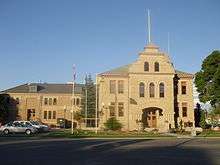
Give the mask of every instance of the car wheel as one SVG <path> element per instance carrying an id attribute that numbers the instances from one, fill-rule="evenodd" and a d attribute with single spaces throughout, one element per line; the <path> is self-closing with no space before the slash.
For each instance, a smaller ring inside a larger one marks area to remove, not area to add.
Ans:
<path id="1" fill-rule="evenodd" d="M 9 130 L 7 129 L 6 129 L 2 132 L 6 135 L 9 134 Z"/>
<path id="2" fill-rule="evenodd" d="M 31 134 L 31 130 L 28 129 L 24 132 L 28 135 L 30 135 Z"/>

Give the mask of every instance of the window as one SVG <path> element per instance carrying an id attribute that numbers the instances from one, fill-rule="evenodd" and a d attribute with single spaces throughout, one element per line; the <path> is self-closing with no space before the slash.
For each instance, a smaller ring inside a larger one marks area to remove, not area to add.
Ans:
<path id="1" fill-rule="evenodd" d="M 32 112 L 32 116 L 35 117 L 35 109 L 32 109 L 31 112 Z"/>
<path id="2" fill-rule="evenodd" d="M 73 105 L 76 105 L 76 99 L 74 97 L 73 101 Z"/>
<path id="3" fill-rule="evenodd" d="M 79 106 L 80 104 L 80 99 L 78 97 L 76 100 L 76 105 Z"/>
<path id="4" fill-rule="evenodd" d="M 47 111 L 44 111 L 44 119 L 47 119 Z"/>
<path id="5" fill-rule="evenodd" d="M 115 103 L 113 102 L 112 101 L 109 108 L 110 112 L 110 117 L 114 117 L 115 115 Z"/>
<path id="6" fill-rule="evenodd" d="M 51 119 L 52 115 L 52 112 L 50 111 L 48 111 L 48 119 Z"/>
<path id="7" fill-rule="evenodd" d="M 159 63 L 157 62 L 155 62 L 154 67 L 155 72 L 159 72 Z"/>
<path id="8" fill-rule="evenodd" d="M 48 105 L 48 98 L 44 98 L 44 105 Z"/>
<path id="9" fill-rule="evenodd" d="M 149 93 L 150 97 L 155 97 L 155 87 L 154 83 L 150 83 L 149 89 Z"/>
<path id="10" fill-rule="evenodd" d="M 150 63 L 146 62 L 144 64 L 144 71 L 149 71 L 149 64 Z"/>
<path id="11" fill-rule="evenodd" d="M 57 105 L 57 98 L 54 98 L 53 101 L 53 105 Z"/>
<path id="12" fill-rule="evenodd" d="M 116 81 L 114 80 L 110 80 L 110 94 L 115 94 L 116 92 Z"/>
<path id="13" fill-rule="evenodd" d="M 181 92 L 183 95 L 187 93 L 186 90 L 186 82 L 181 82 Z"/>
<path id="14" fill-rule="evenodd" d="M 119 117 L 123 117 L 124 115 L 124 103 L 123 102 L 119 102 L 118 105 L 118 115 Z"/>
<path id="15" fill-rule="evenodd" d="M 118 83 L 118 93 L 120 94 L 124 93 L 124 81 L 123 80 L 119 80 Z"/>
<path id="16" fill-rule="evenodd" d="M 56 119 L 56 111 L 53 111 L 53 119 Z"/>
<path id="17" fill-rule="evenodd" d="M 160 83 L 159 86 L 159 93 L 160 97 L 164 97 L 164 83 Z"/>
<path id="18" fill-rule="evenodd" d="M 182 117 L 187 117 L 187 103 L 182 103 Z"/>
<path id="19" fill-rule="evenodd" d="M 49 98 L 49 105 L 52 105 L 52 98 Z"/>
<path id="20" fill-rule="evenodd" d="M 139 95 L 140 97 L 144 97 L 145 85 L 142 81 L 139 85 Z"/>

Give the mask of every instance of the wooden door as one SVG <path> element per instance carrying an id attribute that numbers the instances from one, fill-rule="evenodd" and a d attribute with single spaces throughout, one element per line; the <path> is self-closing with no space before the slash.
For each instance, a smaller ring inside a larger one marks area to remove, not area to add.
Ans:
<path id="1" fill-rule="evenodd" d="M 152 128 L 156 128 L 157 124 L 156 115 L 155 111 L 149 111 L 148 114 L 147 119 L 148 127 Z"/>

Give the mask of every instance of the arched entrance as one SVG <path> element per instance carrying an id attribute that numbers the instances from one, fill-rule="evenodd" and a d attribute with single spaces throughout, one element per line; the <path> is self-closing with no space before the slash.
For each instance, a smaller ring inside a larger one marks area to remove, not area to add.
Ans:
<path id="1" fill-rule="evenodd" d="M 159 116 L 162 116 L 162 109 L 155 107 L 148 107 L 150 108 L 146 108 L 142 110 L 143 114 L 142 112 L 142 119 L 143 127 L 146 128 L 156 128 L 157 126 L 157 114 L 159 114 Z"/>

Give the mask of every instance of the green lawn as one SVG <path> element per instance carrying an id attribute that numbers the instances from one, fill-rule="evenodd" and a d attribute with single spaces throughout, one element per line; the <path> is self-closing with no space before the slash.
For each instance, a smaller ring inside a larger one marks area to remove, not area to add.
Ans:
<path id="1" fill-rule="evenodd" d="M 148 137 L 173 137 L 171 136 L 170 136 L 162 134 L 155 132 L 132 132 L 114 131 L 98 131 L 97 135 L 95 132 L 91 131 L 74 130 L 74 132 L 72 135 L 70 130 L 58 130 L 56 131 L 52 131 L 49 133 L 41 136 L 48 137 L 55 137 L 59 138 L 63 137 L 68 138 L 124 138 L 133 138 L 137 137 L 141 138 Z"/>
<path id="2" fill-rule="evenodd" d="M 200 135 L 199 133 L 198 137 L 220 137 L 220 131 L 206 130 L 204 130 Z"/>

